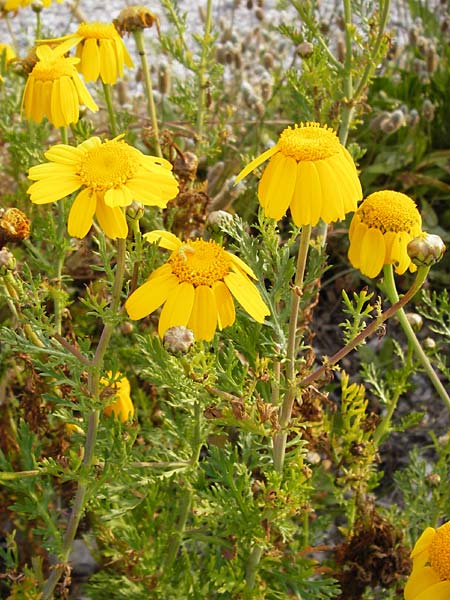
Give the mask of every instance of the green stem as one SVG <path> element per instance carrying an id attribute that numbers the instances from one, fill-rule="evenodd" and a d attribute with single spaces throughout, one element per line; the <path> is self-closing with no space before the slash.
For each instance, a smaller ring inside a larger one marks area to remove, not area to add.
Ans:
<path id="1" fill-rule="evenodd" d="M 41 600 L 49 600 L 63 572 L 70 555 L 72 547 L 85 506 L 89 483 L 89 475 L 92 469 L 95 456 L 95 447 L 100 414 L 99 409 L 95 409 L 89 414 L 83 461 L 83 476 L 79 481 L 68 524 L 63 539 L 59 563 L 55 565 L 43 586 Z M 99 397 L 99 381 L 104 358 L 114 327 L 110 322 L 105 324 L 89 370 L 88 385 L 89 394 L 95 405 Z M 125 269 L 126 239 L 118 239 L 116 274 L 113 286 L 110 310 L 114 313 L 118 312 L 121 300 L 121 294 Z"/>
<path id="2" fill-rule="evenodd" d="M 296 362 L 297 340 L 297 329 L 298 313 L 302 291 L 307 258 L 312 227 L 309 225 L 303 227 L 301 232 L 294 291 L 292 299 L 288 337 L 286 375 L 288 388 L 281 407 L 279 415 L 279 424 L 281 431 L 275 434 L 273 440 L 273 447 L 274 467 L 277 472 L 281 473 L 283 469 L 285 454 L 287 437 L 287 433 L 286 429 L 289 423 L 295 398 L 298 394 L 298 387 L 296 383 Z"/>
<path id="3" fill-rule="evenodd" d="M 199 91 L 198 102 L 197 125 L 197 132 L 201 145 L 203 133 L 205 112 L 206 100 L 206 89 L 207 83 L 205 75 L 206 71 L 210 41 L 210 37 L 212 24 L 212 0 L 207 0 L 205 24 L 201 55 L 198 70 L 198 87 Z"/>
<path id="4" fill-rule="evenodd" d="M 446 405 L 450 411 L 450 398 L 439 378 L 434 370 L 428 357 L 422 348 L 412 327 L 407 318 L 403 308 L 399 308 L 397 314 L 401 326 L 409 342 L 413 348 L 416 355 L 440 397 Z M 395 281 L 393 273 L 392 265 L 386 265 L 384 268 L 384 284 L 383 288 L 392 304 L 397 303 L 399 299 L 398 293 L 395 285 Z"/>
<path id="5" fill-rule="evenodd" d="M 151 120 L 155 141 L 156 151 L 158 156 L 162 157 L 162 152 L 159 139 L 159 130 L 153 93 L 150 71 L 146 53 L 143 33 L 143 29 L 137 29 L 133 34 L 141 61 L 144 81 L 144 85 L 146 93 L 148 110 L 148 114 Z"/>
<path id="6" fill-rule="evenodd" d="M 343 77 L 343 92 L 344 96 L 343 100 L 344 104 L 342 112 L 341 124 L 339 128 L 339 137 L 341 144 L 345 146 L 348 136 L 350 126 L 354 110 L 352 67 L 352 31 L 353 27 L 352 20 L 352 4 L 351 0 L 344 0 L 345 37 L 345 44 L 346 50 Z"/>
<path id="7" fill-rule="evenodd" d="M 244 592 L 244 598 L 251 597 L 251 593 L 254 588 L 259 565 L 263 552 L 263 548 L 259 544 L 255 544 L 250 552 L 246 567 L 246 573 L 245 578 L 246 580 Z"/>
<path id="8" fill-rule="evenodd" d="M 430 267 L 419 267 L 414 281 L 410 289 L 394 304 L 391 307 L 381 314 L 369 325 L 352 340 L 331 357 L 325 360 L 323 365 L 305 378 L 300 382 L 299 386 L 303 388 L 309 386 L 316 380 L 327 372 L 333 366 L 343 359 L 348 354 L 357 347 L 369 336 L 376 332 L 381 324 L 396 314 L 398 310 L 407 304 L 421 288 L 428 274 Z"/>
<path id="9" fill-rule="evenodd" d="M 113 137 L 117 137 L 117 126 L 115 112 L 113 106 L 111 90 L 111 85 L 107 84 L 102 81 L 103 90 L 107 109 L 109 118 L 110 132 Z"/>

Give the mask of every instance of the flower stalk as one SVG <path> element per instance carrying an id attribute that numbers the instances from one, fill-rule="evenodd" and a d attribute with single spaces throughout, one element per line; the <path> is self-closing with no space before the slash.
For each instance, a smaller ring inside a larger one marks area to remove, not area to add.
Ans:
<path id="1" fill-rule="evenodd" d="M 103 91 L 109 119 L 109 124 L 110 132 L 113 137 L 117 137 L 117 125 L 115 113 L 113 106 L 111 90 L 111 85 L 106 83 L 102 81 Z"/>
<path id="2" fill-rule="evenodd" d="M 205 24 L 202 49 L 198 71 L 198 87 L 199 91 L 198 102 L 197 125 L 197 133 L 201 144 L 203 135 L 206 101 L 206 95 L 207 81 L 205 76 L 207 64 L 212 22 L 212 0 L 207 0 L 206 11 Z"/>

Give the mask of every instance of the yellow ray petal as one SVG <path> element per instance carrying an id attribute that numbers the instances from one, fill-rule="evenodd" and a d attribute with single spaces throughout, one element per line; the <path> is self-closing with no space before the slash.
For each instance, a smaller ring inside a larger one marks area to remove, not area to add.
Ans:
<path id="1" fill-rule="evenodd" d="M 117 65 L 113 43 L 113 41 L 108 39 L 104 39 L 100 41 L 100 74 L 103 82 L 109 84 L 115 84 L 118 76 Z"/>
<path id="2" fill-rule="evenodd" d="M 255 274 L 251 268 L 242 260 L 237 256 L 233 254 L 227 252 L 234 264 L 238 266 L 239 268 L 250 276 L 254 279 L 258 279 L 257 278 Z"/>
<path id="3" fill-rule="evenodd" d="M 101 228 L 107 236 L 112 239 L 119 238 L 123 239 L 127 237 L 128 231 L 128 227 L 125 216 L 124 211 L 121 207 L 108 207 L 98 193 L 97 195 L 96 218 Z"/>
<path id="4" fill-rule="evenodd" d="M 187 327 L 193 331 L 195 339 L 209 341 L 213 338 L 217 324 L 217 310 L 215 296 L 212 290 L 209 286 L 197 286 L 195 290 L 194 300 L 191 315 Z"/>
<path id="5" fill-rule="evenodd" d="M 169 295 L 162 309 L 158 325 L 158 332 L 161 338 L 169 328 L 175 326 L 186 326 L 190 318 L 194 302 L 194 288 L 192 284 L 186 282 L 182 282 Z"/>
<path id="6" fill-rule="evenodd" d="M 135 200 L 147 206 L 157 206 L 163 209 L 167 204 L 167 200 L 163 200 L 161 194 L 152 185 L 151 178 L 146 179 L 134 177 L 127 182 L 127 186 Z"/>
<path id="7" fill-rule="evenodd" d="M 350 245 L 348 253 L 348 257 L 352 265 L 356 268 L 360 268 L 361 262 L 361 252 L 362 244 L 368 228 L 366 224 L 359 221 L 359 219 L 355 221 L 356 225 L 351 228 Z M 352 219 L 355 220 L 355 217 Z"/>
<path id="8" fill-rule="evenodd" d="M 98 47 L 97 40 L 92 38 L 87 38 L 84 43 L 77 48 L 81 48 L 80 53 L 80 69 L 86 82 L 96 81 L 98 79 L 100 71 L 100 55 Z"/>
<path id="9" fill-rule="evenodd" d="M 148 280 L 153 279 L 158 277 L 172 275 L 172 269 L 170 264 L 169 263 L 165 263 L 156 269 L 149 275 Z"/>
<path id="10" fill-rule="evenodd" d="M 408 255 L 407 250 L 407 246 L 410 240 L 411 242 L 411 237 L 408 233 L 404 232 L 398 232 L 396 235 L 392 245 L 391 252 L 391 258 L 392 262 L 395 266 L 395 271 L 399 274 L 403 274 L 408 268 L 411 263 L 411 260 Z"/>
<path id="11" fill-rule="evenodd" d="M 131 319 L 136 320 L 140 319 L 150 314 L 165 302 L 169 296 L 179 284 L 177 277 L 171 274 L 159 277 L 150 279 L 134 291 L 127 300 L 125 304 L 125 308 Z"/>
<path id="12" fill-rule="evenodd" d="M 78 94 L 79 98 L 81 104 L 83 104 L 92 111 L 94 112 L 98 111 L 98 107 L 82 81 L 78 75 L 78 74 L 75 70 L 72 80 L 74 84 Z"/>
<path id="13" fill-rule="evenodd" d="M 314 163 L 310 161 L 300 161 L 297 166 L 297 172 L 296 187 L 293 196 L 290 208 L 293 220 L 296 226 L 309 225 L 315 226 L 320 218 L 322 211 L 322 190 L 319 175 Z"/>
<path id="14" fill-rule="evenodd" d="M 268 149 L 261 154 L 253 160 L 243 169 L 240 172 L 235 179 L 235 184 L 236 184 L 249 174 L 252 171 L 265 161 L 274 155 L 278 151 L 278 147 L 279 146 L 275 145 Z"/>
<path id="15" fill-rule="evenodd" d="M 450 581 L 442 581 L 435 584 L 421 592 L 420 594 L 414 597 L 414 600 L 449 600 L 450 596 Z"/>
<path id="16" fill-rule="evenodd" d="M 44 154 L 47 160 L 55 162 L 62 165 L 71 165 L 77 168 L 80 160 L 83 155 L 78 148 L 63 144 L 59 144 L 48 149 Z"/>
<path id="17" fill-rule="evenodd" d="M 178 249 L 182 244 L 181 240 L 180 240 L 173 234 L 167 231 L 161 230 L 154 230 L 143 235 L 145 240 L 150 243 L 157 242 L 160 247 L 173 251 Z"/>
<path id="18" fill-rule="evenodd" d="M 345 218 L 344 203 L 341 191 L 342 187 L 333 170 L 329 165 L 326 160 L 319 160 L 314 163 L 320 178 L 322 193 L 322 206 L 321 217 L 325 223 L 330 223 Z"/>
<path id="19" fill-rule="evenodd" d="M 29 169 L 28 178 L 35 181 L 41 180 L 45 179 L 49 177 L 59 177 L 64 178 L 67 176 L 76 176 L 77 166 L 75 165 L 67 165 L 52 163 L 42 163 L 34 166 Z M 80 183 L 81 186 L 81 180 Z"/>
<path id="20" fill-rule="evenodd" d="M 110 189 L 105 192 L 104 196 L 104 200 L 106 205 L 112 207 L 122 207 L 129 206 L 133 200 L 133 195 L 126 185 L 124 185 L 119 187 Z"/>
<path id="21" fill-rule="evenodd" d="M 258 290 L 254 284 L 244 275 L 239 272 L 231 272 L 223 279 L 226 285 L 232 294 L 247 313 L 251 316 L 258 322 L 263 323 L 265 316 L 269 315 L 270 311 L 262 299 Z"/>
<path id="22" fill-rule="evenodd" d="M 273 176 L 271 181 L 268 185 L 266 193 L 265 206 L 264 210 L 267 216 L 276 220 L 281 219 L 286 213 L 288 207 L 291 203 L 295 188 L 297 173 L 297 162 L 294 158 L 285 156 L 280 153 L 278 156 L 282 157 Z M 275 156 L 272 160 L 275 160 Z"/>
<path id="23" fill-rule="evenodd" d="M 441 581 L 438 575 L 434 569 L 430 567 L 424 567 L 422 568 L 414 569 L 407 582 L 404 589 L 404 596 L 405 600 L 414 600 L 423 592 L 435 584 Z M 431 600 L 435 596 L 430 596 L 427 597 Z"/>
<path id="24" fill-rule="evenodd" d="M 380 272 L 384 264 L 385 248 L 384 238 L 382 232 L 376 228 L 368 228 L 362 240 L 360 252 L 360 266 L 359 268 L 361 272 L 371 278 L 376 277 Z"/>
<path id="25" fill-rule="evenodd" d="M 146 155 L 140 153 L 140 158 L 141 164 L 144 168 L 153 172 L 159 168 L 163 168 L 167 171 L 173 171 L 173 165 L 167 160 L 161 157 Z"/>
<path id="26" fill-rule="evenodd" d="M 233 324 L 235 320 L 235 308 L 232 296 L 226 285 L 220 281 L 216 281 L 213 286 L 213 292 L 215 294 L 219 329 L 221 330 Z"/>
<path id="27" fill-rule="evenodd" d="M 68 220 L 68 232 L 71 237 L 84 238 L 91 228 L 96 208 L 96 196 L 88 189 L 83 189 L 77 196 L 74 201 L 70 210 Z"/>
<path id="28" fill-rule="evenodd" d="M 361 185 L 359 178 L 353 163 L 350 164 L 344 152 L 339 155 L 330 157 L 327 161 L 336 172 L 339 179 L 343 182 L 348 194 L 348 201 L 354 203 L 358 203 L 363 197 Z M 347 210 L 355 210 L 355 208 Z"/>
<path id="29" fill-rule="evenodd" d="M 28 189 L 27 191 L 30 195 L 30 200 L 36 204 L 43 204 L 53 202 L 62 199 L 80 188 L 80 181 L 78 176 L 73 175 L 71 176 L 67 176 L 62 180 L 59 176 L 55 177 L 49 177 L 43 180 L 34 182 Z"/>
<path id="30" fill-rule="evenodd" d="M 258 198 L 260 203 L 263 208 L 265 208 L 269 196 L 268 192 L 278 171 L 279 165 L 283 162 L 284 158 L 281 153 L 276 153 L 269 161 L 269 162 L 265 168 L 258 185 Z"/>

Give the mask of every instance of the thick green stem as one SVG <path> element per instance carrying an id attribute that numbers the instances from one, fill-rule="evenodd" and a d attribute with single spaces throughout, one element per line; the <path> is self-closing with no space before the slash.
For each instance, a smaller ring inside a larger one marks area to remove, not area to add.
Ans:
<path id="1" fill-rule="evenodd" d="M 156 151 L 158 156 L 162 157 L 162 152 L 159 139 L 159 130 L 155 104 L 154 100 L 152 84 L 149 66 L 146 53 L 143 32 L 142 28 L 133 32 L 134 37 L 140 58 L 142 67 L 144 84 L 146 93 L 148 110 L 148 114 L 151 120 L 153 132 L 154 134 Z"/>
<path id="2" fill-rule="evenodd" d="M 100 414 L 100 410 L 96 408 L 89 414 L 83 461 L 83 475 L 79 481 L 68 524 L 63 539 L 60 559 L 51 572 L 42 589 L 42 600 L 49 600 L 63 572 L 69 557 L 79 524 L 85 508 L 87 494 L 89 487 L 89 478 L 95 458 L 95 447 Z M 88 385 L 89 394 L 95 404 L 99 397 L 99 381 L 104 358 L 114 327 L 110 322 L 105 324 L 89 370 Z M 126 239 L 118 239 L 117 263 L 110 310 L 114 313 L 118 312 L 121 300 L 121 294 L 125 269 Z"/>
<path id="3" fill-rule="evenodd" d="M 251 595 L 255 585 L 256 577 L 258 571 L 259 565 L 263 552 L 263 548 L 259 544 L 255 544 L 252 549 L 249 556 L 246 567 L 246 580 L 244 594 L 244 598 L 248 598 L 252 596 Z"/>
<path id="4" fill-rule="evenodd" d="M 296 380 L 297 325 L 299 308 L 302 291 L 307 258 L 312 227 L 308 225 L 302 228 L 298 257 L 294 291 L 292 300 L 289 327 L 286 368 L 287 389 L 279 415 L 279 421 L 280 431 L 274 435 L 273 442 L 273 448 L 274 466 L 277 472 L 281 473 L 283 469 L 287 437 L 287 433 L 286 429 L 290 420 L 293 406 L 295 399 L 298 394 L 298 388 Z"/>
<path id="5" fill-rule="evenodd" d="M 110 132 L 113 137 L 117 137 L 117 126 L 115 112 L 113 106 L 111 90 L 111 85 L 102 82 L 103 89 L 109 120 L 109 124 Z"/>
<path id="6" fill-rule="evenodd" d="M 437 392 L 450 411 L 450 398 L 439 378 L 434 370 L 428 357 L 422 348 L 418 339 L 410 323 L 407 318 L 403 308 L 399 308 L 397 314 L 401 326 L 416 355 L 419 360 Z M 383 288 L 391 303 L 394 304 L 399 302 L 399 297 L 396 289 L 392 266 L 387 264 L 384 268 L 384 284 Z"/>
<path id="7" fill-rule="evenodd" d="M 352 67 L 352 39 L 353 35 L 352 12 L 352 4 L 351 0 L 344 0 L 345 37 L 345 46 L 346 50 L 345 57 L 343 79 L 343 83 L 344 105 L 342 111 L 341 123 L 339 129 L 339 137 L 341 144 L 345 146 L 354 110 L 353 88 Z"/>
<path id="8" fill-rule="evenodd" d="M 203 133 L 205 113 L 206 103 L 206 90 L 207 82 L 205 77 L 210 43 L 210 36 L 212 24 L 212 0 L 207 0 L 205 24 L 201 56 L 198 71 L 198 86 L 199 92 L 198 101 L 197 124 L 197 131 L 200 142 L 201 143 Z"/>
<path id="9" fill-rule="evenodd" d="M 414 281 L 410 289 L 394 304 L 388 309 L 380 315 L 352 340 L 332 356 L 324 361 L 324 364 L 302 380 L 299 385 L 302 388 L 310 385 L 320 377 L 324 375 L 329 369 L 340 361 L 363 342 L 368 337 L 374 333 L 379 329 L 380 325 L 393 316 L 412 299 L 422 286 L 428 274 L 430 267 L 419 267 Z"/>

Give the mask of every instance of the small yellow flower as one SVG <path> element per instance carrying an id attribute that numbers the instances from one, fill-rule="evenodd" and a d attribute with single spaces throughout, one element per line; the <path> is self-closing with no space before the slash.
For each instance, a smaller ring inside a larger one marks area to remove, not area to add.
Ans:
<path id="1" fill-rule="evenodd" d="M 165 231 L 154 231 L 143 236 L 150 242 L 159 241 L 159 246 L 171 250 L 172 254 L 167 262 L 156 270 L 145 283 L 133 292 L 126 302 L 125 307 L 130 317 L 135 320 L 145 317 L 163 304 L 159 321 L 158 332 L 161 338 L 170 327 L 183 326 L 193 331 L 195 338 L 210 341 L 213 337 L 217 326 L 221 330 L 235 322 L 235 311 L 233 296 L 256 321 L 262 323 L 269 312 L 256 287 L 248 277 L 257 278 L 252 270 L 239 258 L 226 251 L 214 241 L 190 240 L 183 242 L 174 235 Z"/>
<path id="2" fill-rule="evenodd" d="M 27 117 L 40 124 L 45 116 L 56 127 L 63 127 L 78 121 L 80 105 L 85 104 L 91 111 L 97 111 L 98 108 L 78 74 L 74 64 L 79 62 L 79 58 L 67 58 L 63 56 L 73 45 L 74 41 L 70 40 L 53 49 L 47 45 L 40 46 L 35 50 L 38 60 L 28 78 L 24 91 L 22 105 Z"/>
<path id="3" fill-rule="evenodd" d="M 295 225 L 316 225 L 320 218 L 327 223 L 344 218 L 346 213 L 356 210 L 357 203 L 362 197 L 362 190 L 353 160 L 332 129 L 314 122 L 287 128 L 282 132 L 276 145 L 263 153 L 247 165 L 237 176 L 236 184 L 266 160 L 271 159 L 259 182 L 258 195 L 260 203 L 268 217 L 279 220 L 289 208 Z"/>
<path id="4" fill-rule="evenodd" d="M 6 11 L 16 11 L 20 8 L 24 8 L 32 4 L 34 0 L 5 0 L 0 3 L 0 8 Z M 43 7 L 48 8 L 51 4 L 53 0 L 41 0 Z M 59 3 L 63 3 L 63 0 L 55 0 Z"/>
<path id="5" fill-rule="evenodd" d="M 133 418 L 134 414 L 134 407 L 130 395 L 130 384 L 128 379 L 117 372 L 117 378 L 112 382 L 106 378 L 100 379 L 100 384 L 106 388 L 113 391 L 114 400 L 104 408 L 103 413 L 107 416 L 113 415 L 115 419 L 119 420 L 123 423 Z M 108 371 L 107 375 L 110 379 L 112 377 L 112 373 Z"/>
<path id="6" fill-rule="evenodd" d="M 88 23 L 80 23 L 76 32 L 63 37 L 48 41 L 61 41 L 72 40 L 76 47 L 76 55 L 80 60 L 77 68 L 82 74 L 86 82 L 96 81 L 100 77 L 104 84 L 115 84 L 119 77 L 123 77 L 124 71 L 124 66 L 133 67 L 133 62 L 120 35 L 112 23 L 104 23 L 96 22 Z"/>
<path id="7" fill-rule="evenodd" d="M 127 207 L 134 199 L 143 204 L 164 208 L 169 200 L 177 195 L 178 185 L 171 171 L 172 165 L 164 159 L 146 155 L 128 144 L 119 136 L 112 140 L 102 142 L 99 137 L 93 137 L 83 142 L 77 147 L 61 144 L 53 146 L 44 155 L 50 162 L 30 167 L 29 178 L 35 182 L 27 189 L 32 202 L 38 204 L 50 203 L 61 199 L 82 188 L 72 204 L 68 220 L 68 231 L 71 236 L 82 238 L 88 233 L 95 215 L 100 226 L 106 235 L 111 238 L 126 238 L 128 230 L 125 216 L 121 207 Z"/>
<path id="8" fill-rule="evenodd" d="M 405 587 L 404 594 L 405 600 L 448 600 L 450 596 L 450 522 L 448 522 L 436 529 L 430 527 L 426 528 L 416 543 L 412 552 L 413 568 Z"/>
<path id="9" fill-rule="evenodd" d="M 409 268 L 411 272 L 417 270 L 407 253 L 408 243 L 413 239 L 422 235 L 421 227 L 422 223 L 420 214 L 413 200 L 404 194 L 389 190 L 383 190 L 372 194 L 365 199 L 354 215 L 349 229 L 350 246 L 348 256 L 352 265 L 357 268 L 364 274 L 372 278 L 377 276 L 384 265 L 395 264 L 395 270 L 398 274 L 402 274 Z"/>
<path id="10" fill-rule="evenodd" d="M 2 65 L 4 61 L 5 65 L 6 65 L 12 60 L 16 57 L 16 53 L 10 45 L 4 43 L 0 43 L 0 65 Z"/>

